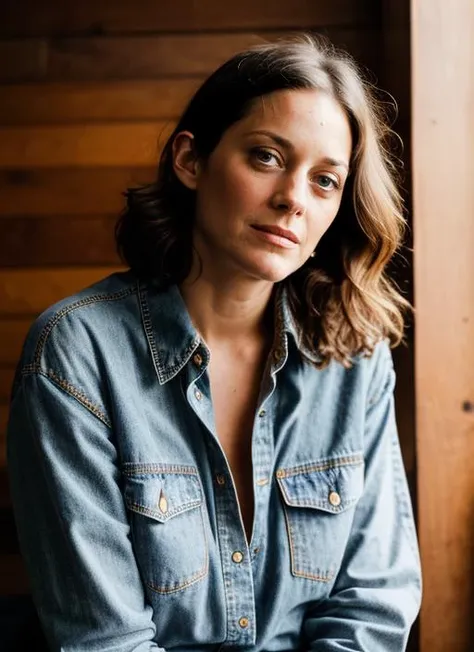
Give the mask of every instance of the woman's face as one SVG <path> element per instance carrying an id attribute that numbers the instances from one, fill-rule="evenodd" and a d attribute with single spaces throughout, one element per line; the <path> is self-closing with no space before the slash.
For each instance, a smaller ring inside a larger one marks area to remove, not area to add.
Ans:
<path id="1" fill-rule="evenodd" d="M 206 162 L 196 167 L 195 188 L 197 194 L 194 241 L 195 248 L 201 259 L 204 272 L 209 271 L 217 278 L 222 274 L 233 273 L 271 282 L 281 281 L 305 263 L 336 216 L 347 177 L 352 146 L 350 125 L 345 112 L 335 100 L 320 90 L 278 91 L 257 100 L 248 114 L 228 129 Z"/>

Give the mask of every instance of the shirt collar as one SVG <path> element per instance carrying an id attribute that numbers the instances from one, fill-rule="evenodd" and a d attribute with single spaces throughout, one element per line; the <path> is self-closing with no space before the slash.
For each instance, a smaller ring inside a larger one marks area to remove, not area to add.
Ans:
<path id="1" fill-rule="evenodd" d="M 160 384 L 164 384 L 173 378 L 181 371 L 201 344 L 201 339 L 192 322 L 178 287 L 174 284 L 164 291 L 156 288 L 153 284 L 141 286 L 139 291 L 142 320 Z"/>
<path id="2" fill-rule="evenodd" d="M 321 362 L 321 356 L 316 352 L 309 350 L 303 343 L 301 335 L 301 329 L 295 319 L 290 307 L 288 295 L 288 288 L 283 284 L 278 286 L 275 301 L 275 316 L 276 338 L 280 333 L 280 342 L 283 335 L 285 336 L 285 342 L 284 346 L 287 350 L 286 334 L 290 335 L 300 353 L 307 359 L 312 362 L 317 363 Z"/>
<path id="3" fill-rule="evenodd" d="M 156 288 L 152 283 L 147 285 L 139 285 L 139 292 L 142 320 L 160 384 L 164 384 L 173 378 L 183 369 L 200 346 L 204 344 L 192 322 L 186 306 L 178 287 L 174 284 L 164 291 Z M 275 344 L 276 350 L 281 352 L 280 356 L 282 365 L 286 361 L 288 353 L 288 334 L 293 339 L 297 347 L 301 349 L 299 329 L 289 306 L 287 290 L 284 285 L 279 285 L 276 290 L 275 297 Z"/>

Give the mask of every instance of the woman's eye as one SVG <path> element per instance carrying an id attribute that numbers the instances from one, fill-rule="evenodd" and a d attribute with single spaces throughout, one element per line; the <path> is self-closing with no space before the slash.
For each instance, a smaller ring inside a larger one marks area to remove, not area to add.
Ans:
<path id="1" fill-rule="evenodd" d="M 318 175 L 315 179 L 317 184 L 324 190 L 328 190 L 337 189 L 339 186 L 338 182 L 333 178 L 326 175 Z"/>
<path id="2" fill-rule="evenodd" d="M 264 165 L 269 166 L 275 164 L 279 165 L 279 161 L 276 155 L 272 152 L 268 150 L 259 148 L 252 149 L 252 154 L 253 158 Z"/>

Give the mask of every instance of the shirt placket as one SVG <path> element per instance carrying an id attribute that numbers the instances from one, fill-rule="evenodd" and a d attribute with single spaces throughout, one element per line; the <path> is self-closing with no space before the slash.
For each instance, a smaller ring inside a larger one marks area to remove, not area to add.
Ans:
<path id="1" fill-rule="evenodd" d="M 194 365 L 199 371 L 187 387 L 187 399 L 194 412 L 211 436 L 209 449 L 211 457 L 211 467 L 214 471 L 213 483 L 215 495 L 216 521 L 226 600 L 227 637 L 221 649 L 252 646 L 256 643 L 256 620 L 255 597 L 250 553 L 231 470 L 216 434 L 209 386 L 205 372 L 206 353 L 199 350 L 193 358 Z"/>

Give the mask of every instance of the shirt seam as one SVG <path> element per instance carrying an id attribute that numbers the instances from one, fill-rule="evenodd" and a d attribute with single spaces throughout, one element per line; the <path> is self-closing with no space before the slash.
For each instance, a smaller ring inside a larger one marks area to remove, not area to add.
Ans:
<path id="1" fill-rule="evenodd" d="M 102 422 L 107 427 L 111 430 L 112 426 L 111 421 L 105 412 L 82 391 L 77 388 L 70 382 L 63 378 L 52 369 L 46 371 L 38 365 L 31 364 L 25 366 L 22 370 L 21 374 L 23 378 L 30 375 L 40 375 L 48 379 L 70 396 L 75 399 L 92 414 Z"/>
<path id="2" fill-rule="evenodd" d="M 76 301 L 64 307 L 53 315 L 43 328 L 39 336 L 33 359 L 33 366 L 40 367 L 42 356 L 48 339 L 55 327 L 61 320 L 64 317 L 68 315 L 75 310 L 101 302 L 110 301 L 118 301 L 137 292 L 137 287 L 135 282 L 134 285 L 115 293 L 109 294 L 95 294 Z"/>

